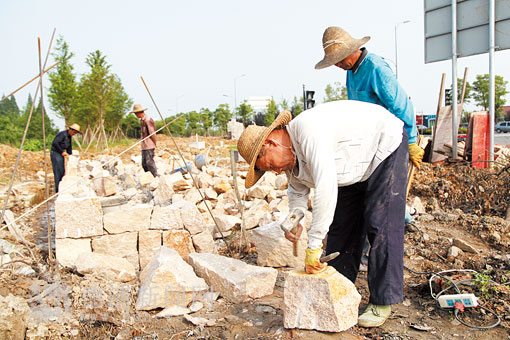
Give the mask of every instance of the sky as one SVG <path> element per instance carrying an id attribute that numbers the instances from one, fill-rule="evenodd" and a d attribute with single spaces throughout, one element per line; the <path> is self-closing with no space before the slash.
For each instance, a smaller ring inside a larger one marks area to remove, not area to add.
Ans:
<path id="1" fill-rule="evenodd" d="M 0 0 L 0 27 L 2 52 L 0 56 L 0 96 L 8 94 L 39 73 L 37 38 L 41 39 L 43 59 L 46 53 L 53 30 L 66 41 L 75 55 L 71 60 L 78 75 L 89 72 L 85 60 L 89 53 L 98 50 L 105 54 L 113 73 L 117 74 L 130 98 L 148 108 L 147 113 L 154 118 L 160 118 L 140 78 L 143 77 L 163 117 L 204 108 L 215 109 L 221 104 L 237 105 L 251 97 L 272 96 L 277 103 L 285 99 L 291 103 L 294 97 L 302 96 L 303 86 L 315 92 L 316 103 L 322 102 L 326 85 L 340 82 L 345 85 L 346 72 L 335 67 L 315 71 L 314 66 L 323 57 L 322 35 L 327 26 L 341 26 L 357 39 L 366 36 L 372 37 L 365 46 L 368 50 L 385 58 L 393 68 L 397 59 L 399 81 L 413 101 L 416 113 L 434 114 L 436 110 L 442 73 L 446 73 L 446 85 L 451 85 L 452 61 L 424 64 L 424 15 L 423 0 L 362 0 L 352 1 L 330 0 L 260 0 L 256 1 L 236 0 L 139 1 L 97 0 L 80 1 L 62 0 Z M 489 73 L 489 57 L 488 53 L 458 59 L 458 77 L 463 78 L 464 70 L 468 66 L 468 81 L 473 82 L 478 74 Z M 495 73 L 510 81 L 510 50 L 495 52 Z M 35 95 L 36 81 L 15 95 L 18 105 L 23 106 L 29 93 Z M 64 128 L 64 122 L 48 110 L 51 117 L 60 129 Z M 397 33 L 398 58 L 395 57 L 395 29 Z M 47 78 L 44 82 L 45 94 L 49 85 Z M 54 62 L 50 56 L 47 67 Z M 50 109 L 45 95 L 45 105 Z"/>

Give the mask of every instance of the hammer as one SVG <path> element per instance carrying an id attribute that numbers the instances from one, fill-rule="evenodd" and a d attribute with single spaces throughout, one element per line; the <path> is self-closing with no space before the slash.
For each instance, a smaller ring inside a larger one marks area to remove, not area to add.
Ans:
<path id="1" fill-rule="evenodd" d="M 281 229 L 285 232 L 289 232 L 295 235 L 296 234 L 298 225 L 304 216 L 304 214 L 302 210 L 298 208 L 294 208 L 287 216 L 282 222 L 280 225 Z M 293 242 L 293 254 L 296 258 L 298 255 L 298 242 L 296 241 L 297 242 Z"/>

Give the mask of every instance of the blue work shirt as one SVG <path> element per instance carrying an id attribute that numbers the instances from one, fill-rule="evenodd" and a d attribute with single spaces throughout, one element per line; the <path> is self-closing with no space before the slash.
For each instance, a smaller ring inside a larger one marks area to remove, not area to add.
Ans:
<path id="1" fill-rule="evenodd" d="M 413 105 L 406 93 L 398 82 L 395 75 L 387 63 L 380 57 L 372 53 L 367 53 L 364 59 L 354 72 L 348 69 L 346 84 L 348 99 L 378 104 L 382 106 L 404 122 L 404 126 L 408 134 L 409 139 L 409 143 L 415 143 L 417 139 L 417 131 Z"/>

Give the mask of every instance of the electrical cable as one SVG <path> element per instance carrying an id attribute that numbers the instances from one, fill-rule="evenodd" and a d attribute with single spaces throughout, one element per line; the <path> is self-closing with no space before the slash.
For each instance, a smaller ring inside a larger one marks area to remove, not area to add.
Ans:
<path id="1" fill-rule="evenodd" d="M 459 272 L 470 272 L 474 274 L 479 274 L 477 271 L 469 269 L 458 269 L 446 270 L 438 272 L 428 271 L 430 272 L 421 272 L 415 271 L 404 265 L 404 268 L 414 274 L 419 275 L 431 275 L 429 279 L 429 285 L 430 293 L 435 302 L 437 307 L 442 310 L 449 311 L 450 309 L 441 307 L 439 304 L 438 299 L 442 294 L 451 289 L 455 288 L 456 293 L 461 294 L 461 291 L 459 285 L 469 282 L 476 281 L 475 279 L 467 279 L 456 282 L 444 275 L 444 273 Z M 456 305 L 454 309 L 454 317 L 462 324 L 473 329 L 484 330 L 493 328 L 499 325 L 501 321 L 501 319 L 499 315 L 485 307 L 479 305 L 474 308 L 480 308 L 495 316 L 496 320 L 494 323 L 487 326 L 482 326 L 472 325 L 460 319 L 459 315 L 459 309 L 462 313 L 464 307 L 461 303 L 462 310 Z M 445 288 L 436 294 L 433 293 L 432 282 L 434 277 L 438 277 L 448 281 L 451 285 Z M 412 222 L 407 223 L 407 225 L 411 225 L 417 229 L 420 233 L 420 237 L 419 242 L 415 245 L 407 248 L 403 251 L 416 248 L 422 244 L 423 233 L 413 220 Z M 489 280 L 491 282 L 503 286 L 509 283 L 502 284 Z"/>

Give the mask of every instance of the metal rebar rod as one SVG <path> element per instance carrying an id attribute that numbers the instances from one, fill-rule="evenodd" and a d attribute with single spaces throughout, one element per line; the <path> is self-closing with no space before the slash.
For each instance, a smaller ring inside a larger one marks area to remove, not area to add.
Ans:
<path id="1" fill-rule="evenodd" d="M 220 234 L 223 240 L 226 245 L 230 255 L 232 256 L 232 252 L 230 246 L 226 240 L 216 220 L 213 215 L 211 210 L 203 194 L 200 189 L 198 184 L 195 179 L 191 171 L 187 171 L 190 175 L 195 186 L 200 194 L 201 198 L 205 205 L 214 222 L 215 226 L 217 230 Z M 150 91 L 142 76 L 141 79 L 154 105 L 159 115 L 164 122 L 164 119 L 155 101 L 152 96 Z M 170 137 L 183 162 L 185 168 L 186 162 L 184 158 L 180 149 L 175 141 L 172 134 L 168 128 L 167 129 Z"/>

